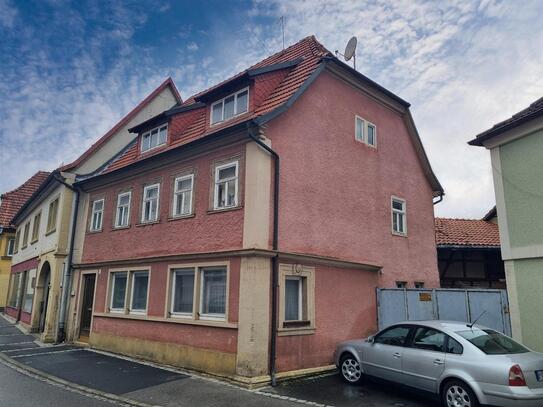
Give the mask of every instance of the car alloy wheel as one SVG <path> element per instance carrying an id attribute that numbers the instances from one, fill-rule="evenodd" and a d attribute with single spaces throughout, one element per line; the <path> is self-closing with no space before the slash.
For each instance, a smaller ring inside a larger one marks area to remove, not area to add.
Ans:
<path id="1" fill-rule="evenodd" d="M 358 383 L 362 377 L 362 373 L 360 365 L 358 361 L 351 356 L 343 358 L 341 365 L 341 372 L 343 377 L 347 382 L 352 383 Z"/>
<path id="2" fill-rule="evenodd" d="M 454 384 L 447 388 L 446 396 L 447 407 L 472 407 L 476 405 L 473 402 L 472 398 L 468 391 L 466 391 L 461 385 Z"/>

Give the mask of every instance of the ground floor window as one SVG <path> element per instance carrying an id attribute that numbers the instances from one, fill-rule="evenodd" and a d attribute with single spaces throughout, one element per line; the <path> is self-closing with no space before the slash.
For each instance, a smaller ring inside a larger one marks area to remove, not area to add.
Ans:
<path id="1" fill-rule="evenodd" d="M 169 315 L 173 317 L 182 317 L 195 319 L 218 320 L 225 320 L 227 312 L 227 266 L 215 266 L 171 267 L 170 300 L 170 308 Z"/>
<path id="2" fill-rule="evenodd" d="M 9 306 L 15 308 L 19 308 L 21 299 L 22 273 L 13 273 L 11 279 L 10 290 L 9 294 L 8 303 Z"/>
<path id="3" fill-rule="evenodd" d="M 32 269 L 26 272 L 26 277 L 25 288 L 23 298 L 23 311 L 31 314 L 32 308 L 36 277 L 36 269 Z"/>
<path id="4" fill-rule="evenodd" d="M 147 310 L 147 303 L 149 279 L 149 270 L 128 270 L 126 271 L 115 271 L 110 273 L 110 304 L 109 308 L 111 312 L 124 313 L 137 313 L 144 314 Z"/>
<path id="5" fill-rule="evenodd" d="M 297 264 L 281 264 L 279 277 L 280 287 L 280 312 L 279 325 L 278 329 L 280 334 L 303 334 L 312 333 L 315 328 L 315 268 L 308 266 Z"/>

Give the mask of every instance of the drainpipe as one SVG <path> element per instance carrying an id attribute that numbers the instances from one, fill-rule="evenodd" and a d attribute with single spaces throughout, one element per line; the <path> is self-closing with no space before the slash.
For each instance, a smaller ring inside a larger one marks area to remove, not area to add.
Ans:
<path id="1" fill-rule="evenodd" d="M 75 202 L 72 208 L 71 235 L 70 233 L 70 244 L 67 263 L 64 270 L 63 283 L 61 295 L 61 302 L 59 312 L 59 318 L 56 342 L 59 343 L 63 342 L 66 338 L 66 334 L 65 329 L 67 316 L 68 300 L 71 287 L 71 281 L 72 263 L 76 228 L 77 224 L 77 217 L 80 195 L 80 190 L 74 187 L 55 175 L 55 179 L 62 184 L 74 192 L 75 196 Z"/>
<path id="2" fill-rule="evenodd" d="M 437 201 L 433 201 L 433 205 L 436 205 L 442 201 L 443 199 L 444 194 L 442 192 L 439 196 L 438 200 Z"/>
<path id="3" fill-rule="evenodd" d="M 271 332 L 269 366 L 269 373 L 271 377 L 271 385 L 276 387 L 276 361 L 277 317 L 277 311 L 278 295 L 277 291 L 278 283 L 278 251 L 279 207 L 279 187 L 280 165 L 280 158 L 278 154 L 261 140 L 257 134 L 255 135 L 258 126 L 252 126 L 248 125 L 248 131 L 249 137 L 265 150 L 273 156 L 274 160 L 274 183 L 273 216 L 273 232 L 272 249 L 276 252 L 272 260 L 272 296 L 271 328 Z"/>

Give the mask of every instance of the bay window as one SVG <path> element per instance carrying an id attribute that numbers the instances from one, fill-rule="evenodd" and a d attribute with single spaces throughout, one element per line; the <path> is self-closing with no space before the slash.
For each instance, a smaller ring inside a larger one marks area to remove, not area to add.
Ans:
<path id="1" fill-rule="evenodd" d="M 160 184 L 156 184 L 150 185 L 144 187 L 143 195 L 142 210 L 142 215 L 141 219 L 142 223 L 147 222 L 152 222 L 158 220 L 159 208 L 159 190 Z"/>

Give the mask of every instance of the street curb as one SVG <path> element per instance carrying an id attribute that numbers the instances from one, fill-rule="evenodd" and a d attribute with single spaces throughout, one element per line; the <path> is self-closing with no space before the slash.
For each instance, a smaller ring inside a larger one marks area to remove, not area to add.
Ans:
<path id="1" fill-rule="evenodd" d="M 2 353 L 0 353 L 0 363 L 25 375 L 74 392 L 106 401 L 114 402 L 123 406 L 132 407 L 160 407 L 160 406 L 148 404 L 113 394 L 101 391 L 74 383 L 65 380 L 41 371 L 16 361 Z"/>

